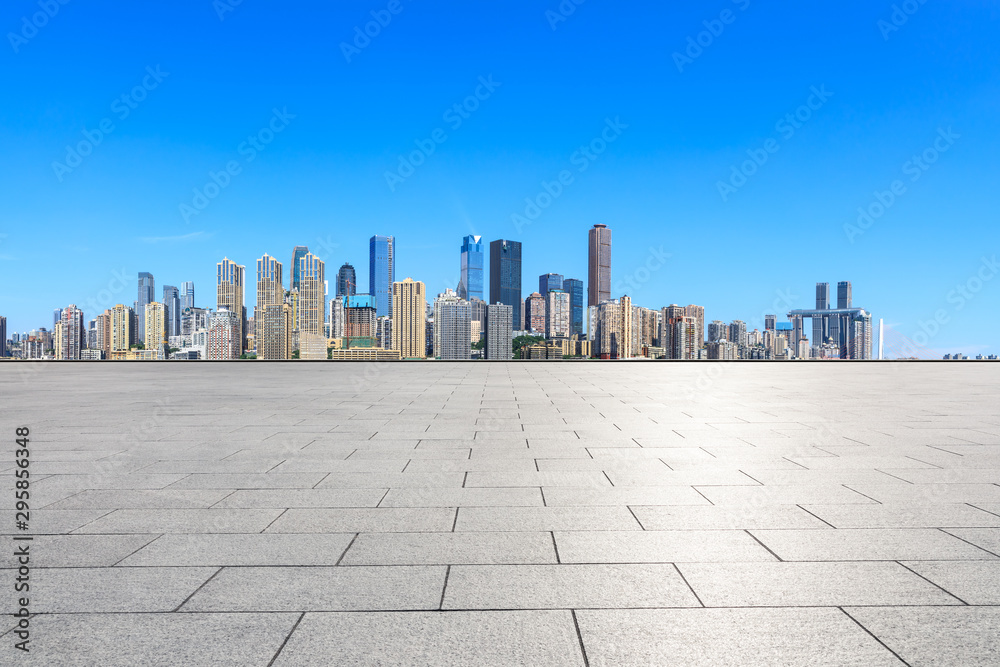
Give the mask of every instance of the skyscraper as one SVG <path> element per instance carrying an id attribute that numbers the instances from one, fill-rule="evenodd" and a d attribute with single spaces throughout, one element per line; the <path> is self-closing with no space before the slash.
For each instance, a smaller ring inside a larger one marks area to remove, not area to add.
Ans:
<path id="1" fill-rule="evenodd" d="M 165 311 L 165 323 L 166 328 L 165 335 L 168 337 L 181 335 L 181 327 L 180 320 L 181 314 L 180 297 L 180 293 L 177 287 L 166 285 L 163 288 L 163 303 Z"/>
<path id="2" fill-rule="evenodd" d="M 464 236 L 461 252 L 460 280 L 458 292 L 459 297 L 466 300 L 483 299 L 483 266 L 484 262 L 482 236 Z"/>
<path id="3" fill-rule="evenodd" d="M 696 322 L 694 339 L 695 350 L 703 348 L 705 339 L 705 310 L 703 306 L 693 305 L 688 305 L 685 310 L 686 315 L 695 319 Z"/>
<path id="4" fill-rule="evenodd" d="M 80 360 L 80 351 L 86 348 L 86 331 L 83 312 L 72 303 L 62 311 L 61 326 L 62 334 L 60 338 L 61 350 L 58 358 L 66 360 Z"/>
<path id="5" fill-rule="evenodd" d="M 486 358 L 490 360 L 512 360 L 512 335 L 513 325 L 512 320 L 514 308 L 508 304 L 498 303 L 492 303 L 487 306 Z"/>
<path id="6" fill-rule="evenodd" d="M 564 289 L 563 283 L 564 283 L 563 277 L 561 274 L 549 273 L 539 276 L 539 292 L 543 297 L 547 296 L 549 291 L 555 289 Z"/>
<path id="7" fill-rule="evenodd" d="M 135 343 L 137 339 L 136 329 L 137 325 L 137 319 L 132 308 L 122 304 L 116 304 L 111 312 L 111 343 L 110 348 L 112 352 L 128 351 L 131 345 Z"/>
<path id="8" fill-rule="evenodd" d="M 180 296 L 181 300 L 181 309 L 182 311 L 187 308 L 195 308 L 195 287 L 194 282 L 187 281 L 182 283 Z"/>
<path id="9" fill-rule="evenodd" d="M 344 263 L 338 271 L 337 276 L 335 296 L 354 296 L 357 292 L 357 285 L 356 272 L 353 266 L 349 263 Z"/>
<path id="10" fill-rule="evenodd" d="M 62 315 L 62 309 L 58 308 L 53 310 L 53 330 L 57 323 L 61 321 Z"/>
<path id="11" fill-rule="evenodd" d="M 584 286 L 582 280 L 574 279 L 565 279 L 563 282 L 563 289 L 570 294 L 570 335 L 584 336 Z"/>
<path id="12" fill-rule="evenodd" d="M 225 360 L 238 359 L 242 352 L 242 344 L 240 340 L 241 316 L 225 306 L 220 306 L 212 316 L 208 331 L 206 357 L 211 360 Z"/>
<path id="13" fill-rule="evenodd" d="M 524 325 L 525 329 L 534 333 L 544 334 L 546 330 L 546 314 L 547 298 L 541 294 L 536 292 L 529 295 L 525 300 L 524 304 L 525 320 Z"/>
<path id="14" fill-rule="evenodd" d="M 300 259 L 299 274 L 300 279 L 299 294 L 299 327 L 300 335 L 304 334 L 325 335 L 325 263 L 311 252 L 306 254 Z"/>
<path id="15" fill-rule="evenodd" d="M 773 331 L 776 329 L 776 325 L 777 315 L 773 314 L 767 314 L 764 316 L 765 322 L 765 331 Z"/>
<path id="16" fill-rule="evenodd" d="M 837 309 L 848 309 L 852 308 L 852 284 L 848 281 L 840 281 L 837 286 Z"/>
<path id="17" fill-rule="evenodd" d="M 0 358 L 6 357 L 8 352 L 7 347 L 7 334 L 6 317 L 0 315 Z"/>
<path id="18" fill-rule="evenodd" d="M 274 304 L 269 304 L 258 310 L 259 315 L 255 317 L 257 332 L 256 336 L 258 353 L 259 358 L 266 360 L 284 360 L 292 358 L 292 314 L 290 306 L 281 302 Z"/>
<path id="19" fill-rule="evenodd" d="M 159 358 L 163 358 L 165 354 L 165 344 L 166 310 L 163 304 L 155 301 L 146 305 L 144 309 L 144 322 L 145 330 L 144 334 L 145 348 L 157 352 Z"/>
<path id="20" fill-rule="evenodd" d="M 830 316 L 812 317 L 813 334 L 812 332 L 812 341 L 814 346 L 822 346 L 823 344 L 830 335 Z M 830 288 L 829 283 L 816 283 L 816 310 L 828 310 L 830 307 Z"/>
<path id="21" fill-rule="evenodd" d="M 283 266 L 277 259 L 266 254 L 257 260 L 257 288 L 256 305 L 254 311 L 254 318 L 255 326 L 260 326 L 265 307 L 271 305 L 280 305 L 284 303 L 283 277 Z M 255 340 L 259 343 L 261 339 L 255 330 Z"/>
<path id="22" fill-rule="evenodd" d="M 371 236 L 370 243 L 369 272 L 369 292 L 375 300 L 377 316 L 393 315 L 394 267 L 395 260 L 394 245 L 394 236 Z"/>
<path id="23" fill-rule="evenodd" d="M 521 269 L 522 247 L 520 242 L 505 240 L 497 240 L 490 243 L 490 304 L 502 303 L 510 306 L 513 314 L 511 319 L 513 330 L 522 330 L 521 311 Z"/>
<path id="24" fill-rule="evenodd" d="M 217 264 L 217 310 L 227 308 L 230 312 L 227 318 L 235 317 L 237 321 L 236 337 L 240 352 L 236 354 L 236 359 L 240 356 L 244 346 L 245 334 L 243 326 L 243 318 L 245 294 L 245 266 L 237 264 L 225 257 L 222 262 Z"/>
<path id="25" fill-rule="evenodd" d="M 633 311 L 630 298 L 626 295 L 614 300 L 606 300 L 597 306 L 597 316 L 595 338 L 595 356 L 604 359 L 623 359 L 635 356 L 632 346 L 634 338 L 632 330 L 633 326 Z"/>
<path id="26" fill-rule="evenodd" d="M 424 283 L 408 277 L 403 281 L 393 283 L 392 318 L 392 348 L 399 351 L 402 359 L 421 359 L 426 357 L 427 338 L 425 325 L 426 311 L 426 293 Z"/>
<path id="27" fill-rule="evenodd" d="M 571 317 L 570 297 L 569 293 L 563 290 L 552 289 L 546 293 L 545 326 L 545 332 L 546 338 L 569 338 L 571 327 L 570 323 Z"/>
<path id="28" fill-rule="evenodd" d="M 293 249 L 293 255 L 290 270 L 291 272 L 289 289 L 296 288 L 300 288 L 300 261 L 309 251 L 307 246 L 295 246 Z"/>
<path id="29" fill-rule="evenodd" d="M 595 224 L 593 228 L 589 230 L 588 293 L 588 305 L 595 306 L 611 298 L 611 251 L 612 235 L 611 230 L 604 224 Z"/>
<path id="30" fill-rule="evenodd" d="M 142 272 L 138 274 L 138 296 L 135 309 L 138 322 L 139 338 L 139 342 L 145 342 L 145 306 L 155 300 L 155 283 L 153 275 L 147 272 Z"/>
<path id="31" fill-rule="evenodd" d="M 445 293 L 438 295 L 434 302 L 433 354 L 436 358 L 444 360 L 465 360 L 471 358 L 471 309 L 468 301 L 462 299 L 449 288 Z"/>

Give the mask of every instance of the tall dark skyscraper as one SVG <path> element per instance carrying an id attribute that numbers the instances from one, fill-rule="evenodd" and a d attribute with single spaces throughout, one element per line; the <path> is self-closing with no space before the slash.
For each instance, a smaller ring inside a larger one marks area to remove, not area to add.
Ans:
<path id="1" fill-rule="evenodd" d="M 484 261 L 482 236 L 465 236 L 461 247 L 460 282 L 457 292 L 460 298 L 468 300 L 475 299 L 483 300 L 483 275 Z"/>
<path id="2" fill-rule="evenodd" d="M 812 318 L 813 331 L 811 344 L 814 346 L 821 346 L 830 335 L 830 318 L 827 316 Z M 829 283 L 816 283 L 816 310 L 826 310 L 830 308 L 830 288 Z"/>
<path id="3" fill-rule="evenodd" d="M 584 285 L 582 280 L 574 279 L 565 279 L 563 282 L 563 289 L 570 294 L 570 335 L 583 335 L 584 331 Z"/>
<path id="4" fill-rule="evenodd" d="M 177 287 L 166 285 L 163 288 L 163 297 L 165 324 L 165 335 L 168 337 L 181 335 L 180 314 L 181 314 L 180 293 Z"/>
<path id="5" fill-rule="evenodd" d="M 521 313 L 521 257 L 522 247 L 520 242 L 504 240 L 497 240 L 490 243 L 490 304 L 500 303 L 511 306 L 512 312 L 512 330 L 522 330 Z"/>
<path id="6" fill-rule="evenodd" d="M 564 289 L 563 284 L 564 284 L 563 275 L 553 273 L 549 273 L 539 276 L 539 292 L 542 296 L 546 296 L 550 290 L 559 290 Z"/>
<path id="7" fill-rule="evenodd" d="M 195 307 L 195 287 L 194 282 L 182 282 L 180 297 L 181 301 L 181 310 Z"/>
<path id="8" fill-rule="evenodd" d="M 837 309 L 848 309 L 852 307 L 852 284 L 848 281 L 838 282 L 837 291 Z"/>
<path id="9" fill-rule="evenodd" d="M 394 236 L 375 236 L 370 238 L 369 277 L 369 291 L 376 301 L 376 316 L 392 316 L 392 293 L 394 278 L 395 255 L 394 250 Z"/>
<path id="10" fill-rule="evenodd" d="M 309 251 L 307 246 L 295 246 L 293 249 L 293 254 L 291 266 L 291 279 L 289 289 L 298 288 L 301 290 L 300 265 L 300 261 Z"/>
<path id="11" fill-rule="evenodd" d="M 611 253 L 612 231 L 604 224 L 595 224 L 593 228 L 589 230 L 588 245 L 589 250 L 588 263 L 588 306 L 595 306 L 611 298 Z"/>
<path id="12" fill-rule="evenodd" d="M 349 263 L 345 263 L 339 269 L 337 275 L 335 296 L 354 296 L 357 292 L 357 285 L 356 272 L 353 266 Z"/>
<path id="13" fill-rule="evenodd" d="M 155 283 L 153 275 L 147 272 L 142 272 L 138 274 L 138 297 L 136 303 L 136 313 L 138 332 L 138 340 L 145 343 L 145 306 L 155 301 Z"/>
<path id="14" fill-rule="evenodd" d="M 0 358 L 7 356 L 7 332 L 6 317 L 0 315 Z"/>

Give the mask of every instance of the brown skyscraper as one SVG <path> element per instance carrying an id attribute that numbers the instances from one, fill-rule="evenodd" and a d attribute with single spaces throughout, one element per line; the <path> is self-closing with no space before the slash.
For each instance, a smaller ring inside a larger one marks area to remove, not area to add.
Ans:
<path id="1" fill-rule="evenodd" d="M 589 232 L 588 306 L 595 306 L 611 298 L 611 230 L 604 224 L 595 224 Z"/>

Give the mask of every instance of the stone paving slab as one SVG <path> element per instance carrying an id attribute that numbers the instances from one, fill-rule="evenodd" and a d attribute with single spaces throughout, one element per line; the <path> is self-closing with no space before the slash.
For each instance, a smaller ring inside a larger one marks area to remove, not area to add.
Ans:
<path id="1" fill-rule="evenodd" d="M 0 363 L 0 433 L 12 433 L 12 418 L 32 428 L 31 559 L 36 615 L 31 618 L 33 652 L 24 665 L 197 665 L 420 664 L 435 665 L 773 665 L 989 665 L 998 664 L 1000 544 L 1000 366 L 985 364 L 400 363 L 379 365 L 240 362 L 231 364 L 42 364 L 27 383 Z M 14 461 L 0 457 L 0 488 L 12 498 Z M 15 528 L 11 506 L 0 508 L 4 540 Z M 5 548 L 0 576 L 9 579 L 18 560 Z M 8 642 L 13 623 L 3 622 L 0 631 Z"/>

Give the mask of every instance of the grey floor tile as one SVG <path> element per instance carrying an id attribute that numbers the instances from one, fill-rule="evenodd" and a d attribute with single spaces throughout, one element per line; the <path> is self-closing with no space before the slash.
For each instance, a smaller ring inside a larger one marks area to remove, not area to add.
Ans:
<path id="1" fill-rule="evenodd" d="M 167 567 L 163 568 L 144 567 L 140 568 L 110 567 L 86 568 L 75 567 L 36 569 L 31 572 L 31 610 L 38 613 L 171 612 L 179 606 L 218 570 L 210 567 L 184 568 Z"/>
<path id="2" fill-rule="evenodd" d="M 948 528 L 945 532 L 960 538 L 996 555 L 1000 556 L 1000 528 Z"/>
<path id="3" fill-rule="evenodd" d="M 188 509 L 207 508 L 222 499 L 232 491 L 224 489 L 208 490 L 183 490 L 163 489 L 161 490 L 87 490 L 50 505 L 46 509 L 59 510 L 82 509 Z"/>
<path id="4" fill-rule="evenodd" d="M 328 508 L 351 507 L 376 507 L 389 490 L 380 488 L 362 489 L 317 488 L 319 489 L 283 489 L 279 490 L 259 489 L 230 491 L 222 500 L 213 505 L 213 509 L 280 508 Z"/>
<path id="5" fill-rule="evenodd" d="M 560 560 L 564 563 L 645 563 L 698 562 L 756 562 L 777 560 L 745 531 L 568 531 L 555 533 L 555 539 Z"/>
<path id="6" fill-rule="evenodd" d="M 942 484 L 887 484 L 883 485 L 865 484 L 850 484 L 850 488 L 884 504 L 924 505 L 939 503 L 945 504 L 968 503 L 979 505 L 983 503 L 1000 503 L 1000 485 L 992 484 Z M 816 504 L 827 504 L 819 500 Z"/>
<path id="7" fill-rule="evenodd" d="M 511 487 L 509 488 L 403 488 L 391 489 L 379 505 L 379 507 L 527 507 L 543 506 L 542 489 L 525 487 Z"/>
<path id="8" fill-rule="evenodd" d="M 414 667 L 431 667 L 485 664 L 501 666 L 526 665 L 543 665 L 555 667 L 584 667 L 584 661 L 571 614 L 566 611 L 479 611 L 473 612 L 397 613 L 310 613 L 306 615 L 275 663 L 275 667 L 301 666 L 354 665 L 373 667 L 383 665 L 410 665 Z"/>
<path id="9" fill-rule="evenodd" d="M 901 662 L 843 613 L 834 609 L 668 609 L 664 610 L 584 610 L 576 613 L 590 667 L 644 666 L 649 665 L 682 665 L 686 667 L 714 667 L 718 665 L 810 667 L 821 664 L 866 667 L 870 666 L 901 667 Z"/>
<path id="10" fill-rule="evenodd" d="M 31 568 L 40 568 L 105 567 L 113 565 L 158 537 L 157 535 L 35 535 L 30 543 Z M 5 549 L 0 560 L 0 568 L 17 567 L 15 552 L 19 544 L 10 540 L 11 548 Z"/>
<path id="11" fill-rule="evenodd" d="M 844 486 L 836 485 L 816 485 L 793 486 L 698 486 L 697 490 L 715 505 L 757 506 L 789 504 L 875 504 L 875 501 Z"/>
<path id="12" fill-rule="evenodd" d="M 970 605 L 1000 605 L 1000 588 L 997 584 L 1000 579 L 1000 561 L 907 561 L 903 564 Z"/>
<path id="13" fill-rule="evenodd" d="M 237 474 L 192 474 L 170 485 L 170 489 L 279 489 L 312 488 L 323 479 L 326 473 L 319 472 L 297 473 Z"/>
<path id="14" fill-rule="evenodd" d="M 111 509 L 62 510 L 38 509 L 30 511 L 28 524 L 29 528 L 24 534 L 40 535 L 45 534 L 65 534 L 90 523 L 112 511 Z M 9 534 L 22 531 L 15 530 L 16 522 L 16 513 L 12 510 L 0 510 L 0 534 Z"/>
<path id="15" fill-rule="evenodd" d="M 890 560 L 996 560 L 996 556 L 939 530 L 929 529 L 827 529 L 823 530 L 755 530 L 751 531 L 757 538 L 780 558 L 787 561 Z"/>
<path id="16" fill-rule="evenodd" d="M 333 534 L 167 534 L 135 552 L 121 562 L 120 566 L 251 566 L 336 565 L 341 556 L 355 537 L 355 533 Z"/>
<path id="17" fill-rule="evenodd" d="M 254 533 L 260 532 L 282 513 L 279 509 L 123 509 L 113 511 L 77 530 L 77 534 L 112 533 Z"/>
<path id="18" fill-rule="evenodd" d="M 590 472 L 540 472 L 534 471 L 521 473 L 482 472 L 470 472 L 465 483 L 465 487 L 554 487 L 561 486 L 606 488 L 613 486 L 603 472 L 596 471 Z"/>
<path id="19" fill-rule="evenodd" d="M 967 504 L 901 505 L 883 505 L 805 505 L 804 508 L 837 528 L 926 528 L 949 527 L 1000 527 L 1000 517 L 977 509 Z"/>
<path id="20" fill-rule="evenodd" d="M 672 564 L 634 564 L 624 565 L 602 564 L 554 564 L 550 565 L 534 565 L 456 566 L 451 568 L 444 600 L 444 609 L 551 609 L 692 607 L 701 606 Z"/>
<path id="21" fill-rule="evenodd" d="M 984 667 L 997 665 L 1000 658 L 1000 607 L 929 607 L 925 608 L 847 608 L 846 611 L 910 665 L 941 667 L 960 665 L 964 667 Z"/>
<path id="22" fill-rule="evenodd" d="M 550 531 L 555 530 L 612 531 L 641 530 L 641 526 L 626 507 L 514 507 L 510 508 L 488 507 L 464 507 L 459 509 L 455 531 Z"/>
<path id="23" fill-rule="evenodd" d="M 442 566 L 358 567 L 275 567 L 261 568 L 249 567 L 225 568 L 184 604 L 181 611 L 334 611 L 431 610 L 439 607 L 447 569 Z"/>
<path id="24" fill-rule="evenodd" d="M 396 532 L 450 532 L 455 522 L 455 508 L 343 508 L 341 509 L 289 509 L 267 529 L 266 533 Z"/>
<path id="25" fill-rule="evenodd" d="M 400 473 L 332 473 L 327 476 L 315 488 L 337 488 L 341 489 L 362 488 L 418 488 L 461 487 L 465 478 L 465 474 L 460 472 L 440 473 L 404 472 Z"/>
<path id="26" fill-rule="evenodd" d="M 617 505 L 656 505 L 665 506 L 680 505 L 684 506 L 699 505 L 709 505 L 709 501 L 693 488 L 680 486 L 662 486 L 656 487 L 629 486 L 627 487 L 546 487 L 542 488 L 547 506 L 555 507 Z"/>
<path id="27" fill-rule="evenodd" d="M 706 607 L 771 607 L 869 605 L 907 605 L 962 604 L 959 600 L 936 587 L 895 562 L 779 562 L 775 563 L 727 563 L 723 564 L 683 563 L 677 566 Z"/>
<path id="28" fill-rule="evenodd" d="M 32 620 L 33 642 L 29 656 L 23 662 L 29 665 L 71 667 L 128 667 L 165 664 L 222 667 L 243 667 L 247 665 L 266 665 L 277 652 L 298 619 L 299 614 L 108 614 L 87 613 L 64 615 L 41 615 Z"/>
<path id="29" fill-rule="evenodd" d="M 556 563 L 553 536 L 548 532 L 457 532 L 453 533 L 361 533 L 351 546 L 343 560 L 342 565 L 433 565 L 464 564 L 533 564 Z"/>
<path id="30" fill-rule="evenodd" d="M 664 530 L 704 529 L 737 530 L 757 528 L 815 529 L 830 528 L 821 521 L 796 505 L 778 505 L 767 507 L 698 506 L 676 506 L 672 507 L 632 505 L 631 510 L 646 531 Z"/>

